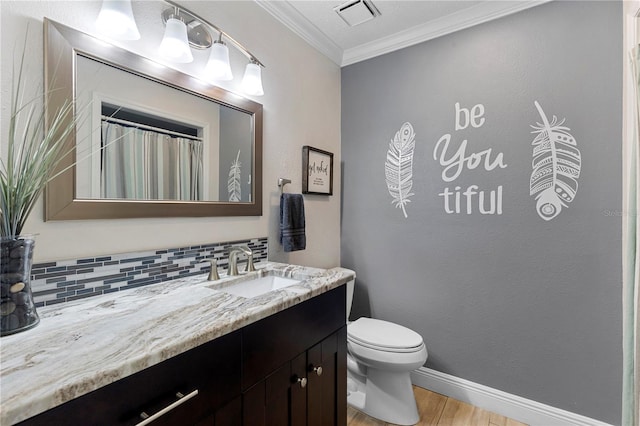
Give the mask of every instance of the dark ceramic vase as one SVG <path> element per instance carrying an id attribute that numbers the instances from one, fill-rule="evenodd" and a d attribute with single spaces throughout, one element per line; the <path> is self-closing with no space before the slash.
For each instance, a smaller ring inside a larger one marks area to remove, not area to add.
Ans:
<path id="1" fill-rule="evenodd" d="M 9 238 L 1 237 L 0 245 L 0 336 L 17 333 L 34 327 L 40 322 L 33 299 L 30 283 L 33 252 L 35 242 L 32 238 L 26 237 Z"/>

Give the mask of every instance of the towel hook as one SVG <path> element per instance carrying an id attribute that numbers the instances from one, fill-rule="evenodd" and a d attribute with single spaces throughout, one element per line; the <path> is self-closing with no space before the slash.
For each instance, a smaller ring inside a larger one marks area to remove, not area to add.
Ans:
<path id="1" fill-rule="evenodd" d="M 282 194 L 284 191 L 284 186 L 287 184 L 293 182 L 289 179 L 283 178 L 279 178 L 278 181 L 278 188 L 279 186 Z"/>

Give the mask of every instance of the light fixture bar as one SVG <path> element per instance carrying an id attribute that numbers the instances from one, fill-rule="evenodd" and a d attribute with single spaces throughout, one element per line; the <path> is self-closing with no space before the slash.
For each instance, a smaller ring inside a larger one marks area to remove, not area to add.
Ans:
<path id="1" fill-rule="evenodd" d="M 164 0 L 164 2 L 179 10 L 180 15 L 186 15 L 193 19 L 188 19 L 189 24 L 194 20 L 207 25 L 211 28 L 216 31 L 239 50 L 254 63 L 264 68 L 266 68 L 264 64 L 259 61 L 253 54 L 240 43 L 225 32 L 205 19 L 171 0 Z M 199 48 L 206 48 L 207 46 Z"/>

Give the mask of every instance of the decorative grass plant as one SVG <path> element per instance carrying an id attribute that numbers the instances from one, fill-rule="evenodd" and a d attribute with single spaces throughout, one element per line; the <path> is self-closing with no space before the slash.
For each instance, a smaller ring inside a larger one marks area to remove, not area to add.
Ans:
<path id="1" fill-rule="evenodd" d="M 21 234 L 26 221 L 47 184 L 57 173 L 61 161 L 68 155 L 73 155 L 74 149 L 67 144 L 67 139 L 75 129 L 77 118 L 75 114 L 73 100 L 64 101 L 46 121 L 47 113 L 44 103 L 44 91 L 37 88 L 31 93 L 24 75 L 27 46 L 26 37 L 18 68 L 14 64 L 11 97 L 10 118 L 7 135 L 2 134 L 2 153 L 6 157 L 0 156 L 0 337 L 31 329 L 41 321 L 36 311 L 30 284 L 34 245 L 34 240 Z"/>
<path id="2" fill-rule="evenodd" d="M 74 131 L 76 123 L 73 101 L 69 100 L 59 106 L 45 130 L 46 111 L 42 105 L 44 92 L 36 89 L 34 94 L 27 93 L 27 83 L 24 78 L 25 53 L 27 45 L 26 41 L 17 71 L 14 66 L 11 99 L 11 113 L 6 140 L 3 136 L 2 144 L 6 146 L 6 158 L 0 158 L 0 238 L 5 239 L 16 239 L 21 233 L 25 223 L 46 185 L 55 175 L 61 160 L 67 155 L 71 155 L 72 151 L 65 143 L 69 135 Z"/>

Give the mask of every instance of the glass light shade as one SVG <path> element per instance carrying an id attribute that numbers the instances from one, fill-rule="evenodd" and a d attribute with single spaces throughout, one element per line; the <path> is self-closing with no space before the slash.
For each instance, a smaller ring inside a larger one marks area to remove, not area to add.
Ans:
<path id="1" fill-rule="evenodd" d="M 206 72 L 208 76 L 215 80 L 222 81 L 227 81 L 233 78 L 229 60 L 229 51 L 227 46 L 222 41 L 214 41 L 212 45 L 209 59 L 206 68 Z"/>
<path id="2" fill-rule="evenodd" d="M 160 54 L 167 59 L 177 63 L 188 63 L 193 61 L 193 57 L 189 45 L 186 26 L 184 22 L 176 18 L 169 18 L 166 22 L 166 26 L 165 33 L 159 48 Z"/>
<path id="3" fill-rule="evenodd" d="M 261 74 L 261 67 L 257 64 L 253 63 L 249 63 L 246 67 L 245 72 L 242 83 L 242 88 L 244 92 L 250 95 L 261 96 L 264 94 L 262 83 Z"/>
<path id="4" fill-rule="evenodd" d="M 96 24 L 97 29 L 106 36 L 120 40 L 136 40 L 140 39 L 140 34 L 137 27 L 133 14 L 130 0 L 103 0 L 102 6 L 97 19 Z"/>

